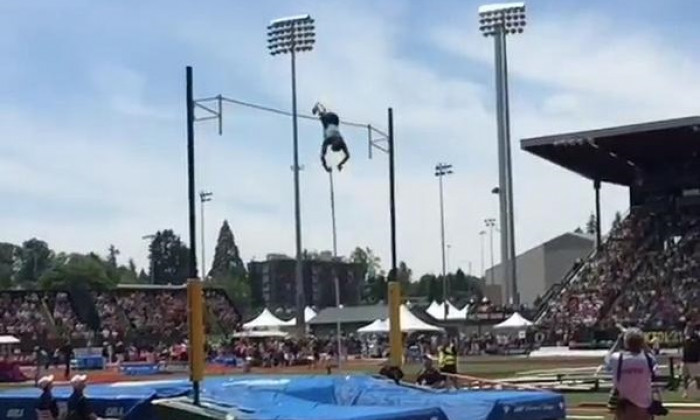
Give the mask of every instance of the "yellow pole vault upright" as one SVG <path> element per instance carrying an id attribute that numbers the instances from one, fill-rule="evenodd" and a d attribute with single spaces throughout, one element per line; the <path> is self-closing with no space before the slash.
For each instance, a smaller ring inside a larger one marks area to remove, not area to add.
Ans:
<path id="1" fill-rule="evenodd" d="M 193 383 L 194 393 L 194 403 L 199 406 L 200 383 L 203 379 L 204 375 L 204 367 L 205 363 L 204 346 L 205 337 L 204 330 L 203 303 L 203 283 L 199 278 L 188 279 L 187 289 L 188 305 L 189 311 L 188 315 L 189 331 L 189 347 L 188 351 L 190 372 L 190 379 Z"/>
<path id="2" fill-rule="evenodd" d="M 390 362 L 392 366 L 401 367 L 403 359 L 403 348 L 401 328 L 400 314 L 401 296 L 400 283 L 396 281 L 389 281 L 388 286 L 389 322 L 390 324 Z"/>

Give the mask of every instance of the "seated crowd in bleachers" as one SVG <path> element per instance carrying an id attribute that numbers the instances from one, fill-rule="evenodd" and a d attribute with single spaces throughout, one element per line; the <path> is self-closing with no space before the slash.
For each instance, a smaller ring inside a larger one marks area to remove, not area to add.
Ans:
<path id="1" fill-rule="evenodd" d="M 543 304 L 544 308 L 538 319 L 538 325 L 549 341 L 555 341 L 563 344 L 573 341 L 586 341 L 594 331 L 617 331 L 620 326 L 636 326 L 650 330 L 682 329 L 685 323 L 697 321 L 700 292 L 696 289 L 700 271 L 700 214 L 658 214 L 640 209 L 634 211 L 613 229 L 603 244 L 563 287 L 559 293 Z"/>
<path id="2" fill-rule="evenodd" d="M 187 335 L 187 295 L 185 289 L 159 288 L 142 289 L 119 289 L 92 293 L 92 302 L 75 302 L 68 292 L 16 291 L 0 293 L 0 334 L 14 335 L 22 341 L 24 350 L 37 346 L 54 347 L 68 340 L 82 344 L 101 345 L 106 342 L 115 345 L 120 342 L 129 343 L 142 337 L 153 343 L 163 342 L 171 344 L 181 342 Z M 219 330 L 225 333 L 232 333 L 240 327 L 240 317 L 234 306 L 222 290 L 207 289 L 205 293 L 206 305 L 212 316 L 204 315 L 209 324 L 216 323 L 221 326 Z M 99 319 L 99 326 L 96 331 L 89 327 L 87 320 L 80 319 L 75 305 L 94 305 Z"/>

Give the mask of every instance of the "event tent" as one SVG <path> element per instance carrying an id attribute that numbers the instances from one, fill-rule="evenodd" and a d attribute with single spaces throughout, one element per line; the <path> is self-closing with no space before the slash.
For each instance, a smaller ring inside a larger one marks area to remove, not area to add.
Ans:
<path id="1" fill-rule="evenodd" d="M 514 312 L 509 318 L 493 327 L 495 329 L 525 329 L 534 324 L 523 317 L 517 312 Z"/>
<path id="2" fill-rule="evenodd" d="M 284 332 L 277 330 L 264 330 L 262 331 L 249 330 L 243 331 L 236 332 L 232 335 L 236 338 L 284 338 L 288 336 L 288 334 Z"/>
<path id="3" fill-rule="evenodd" d="M 401 331 L 405 333 L 416 332 L 420 331 L 425 332 L 434 331 L 439 332 L 444 330 L 442 328 L 429 324 L 416 317 L 405 305 L 401 305 L 400 310 Z M 390 331 L 390 321 L 388 320 L 376 320 L 372 323 L 359 329 L 358 332 L 364 332 L 387 333 Z"/>
<path id="4" fill-rule="evenodd" d="M 358 329 L 357 332 L 360 333 L 387 333 L 389 330 L 389 326 L 387 321 L 378 319 L 371 323 Z"/>
<path id="5" fill-rule="evenodd" d="M 291 325 L 288 322 L 281 319 L 272 314 L 266 307 L 257 317 L 246 323 L 242 325 L 244 329 L 269 328 L 273 329 L 283 327 L 287 327 Z"/>
<path id="6" fill-rule="evenodd" d="M 316 317 L 317 313 L 309 306 L 306 306 L 304 310 L 304 318 L 305 322 L 307 322 L 312 319 Z M 296 325 L 296 317 L 293 318 L 287 321 L 285 321 L 285 326 L 292 327 Z"/>
<path id="7" fill-rule="evenodd" d="M 449 301 L 441 303 L 436 302 L 438 301 L 433 301 L 430 305 L 425 311 L 432 317 L 437 320 L 444 320 L 445 303 L 447 305 L 448 311 L 447 320 L 465 320 L 467 315 L 468 305 L 466 305 L 461 309 L 459 309 L 453 305 Z"/>

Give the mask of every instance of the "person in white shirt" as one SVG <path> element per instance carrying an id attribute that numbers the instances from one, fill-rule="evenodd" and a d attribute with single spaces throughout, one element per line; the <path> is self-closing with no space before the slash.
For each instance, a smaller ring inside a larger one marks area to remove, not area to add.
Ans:
<path id="1" fill-rule="evenodd" d="M 626 330 L 624 334 L 624 351 L 615 352 L 606 357 L 605 366 L 607 371 L 611 373 L 614 386 L 618 393 L 618 402 L 615 414 L 615 420 L 651 420 L 653 416 L 649 415 L 649 408 L 652 404 L 652 384 L 658 365 L 653 355 L 648 351 L 643 334 L 640 330 L 632 328 Z"/>

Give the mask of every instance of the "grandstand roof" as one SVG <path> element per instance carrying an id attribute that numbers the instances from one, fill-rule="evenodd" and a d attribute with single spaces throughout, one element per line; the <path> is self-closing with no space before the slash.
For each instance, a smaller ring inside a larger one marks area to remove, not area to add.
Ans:
<path id="1" fill-rule="evenodd" d="M 639 173 L 687 161 L 700 155 L 700 116 L 690 117 L 659 121 L 594 130 L 552 135 L 520 140 L 522 149 L 592 180 L 628 186 L 632 185 Z"/>

